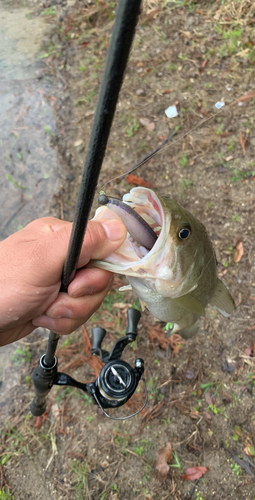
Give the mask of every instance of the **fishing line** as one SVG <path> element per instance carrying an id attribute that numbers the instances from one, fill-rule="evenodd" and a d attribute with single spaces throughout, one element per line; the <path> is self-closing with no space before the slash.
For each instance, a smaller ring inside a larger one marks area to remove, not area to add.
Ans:
<path id="1" fill-rule="evenodd" d="M 181 141 L 191 133 L 212 119 L 216 117 L 220 114 L 226 109 L 247 99 L 254 97 L 254 91 L 252 90 L 247 93 L 242 94 L 239 98 L 226 105 L 226 104 L 218 111 L 214 114 L 203 120 L 188 131 L 184 133 L 179 137 L 169 144 L 167 144 L 171 138 L 175 136 L 182 125 L 178 125 L 173 131 L 169 133 L 166 139 L 156 148 L 150 153 L 143 158 L 133 167 L 129 170 L 119 176 L 117 176 L 104 183 L 98 192 L 104 191 L 105 186 L 118 179 L 121 180 L 131 173 L 135 171 L 150 159 L 157 155 L 161 151 L 165 150 L 172 146 Z"/>

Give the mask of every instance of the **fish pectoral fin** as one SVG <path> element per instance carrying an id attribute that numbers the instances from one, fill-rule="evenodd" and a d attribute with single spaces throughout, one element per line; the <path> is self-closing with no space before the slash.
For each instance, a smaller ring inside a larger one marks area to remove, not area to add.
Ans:
<path id="1" fill-rule="evenodd" d="M 191 295 L 187 294 L 176 298 L 171 299 L 175 302 L 181 307 L 199 316 L 205 316 L 205 309 L 202 303 Z"/>
<path id="2" fill-rule="evenodd" d="M 234 300 L 227 288 L 219 278 L 217 280 L 216 290 L 215 288 L 214 294 L 211 300 L 210 299 L 210 304 L 218 310 L 223 316 L 227 317 L 231 316 L 230 315 L 236 307 Z"/>

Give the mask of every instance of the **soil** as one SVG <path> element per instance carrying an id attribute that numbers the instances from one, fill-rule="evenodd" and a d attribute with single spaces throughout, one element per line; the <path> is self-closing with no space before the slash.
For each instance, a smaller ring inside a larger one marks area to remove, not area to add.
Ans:
<path id="1" fill-rule="evenodd" d="M 120 197 L 133 186 L 127 179 L 108 181 L 123 174 L 158 145 L 177 127 L 176 135 L 161 151 L 135 173 L 142 181 L 153 183 L 158 194 L 171 196 L 201 220 L 213 241 L 218 261 L 218 275 L 228 287 L 236 302 L 237 308 L 230 318 L 224 318 L 209 306 L 200 324 L 200 332 L 187 342 L 176 336 L 166 340 L 164 326 L 147 311 L 143 311 L 137 341 L 125 350 L 124 358 L 133 365 L 136 357 L 145 359 L 145 376 L 149 398 L 146 408 L 132 419 L 117 422 L 106 418 L 87 396 L 73 388 L 53 388 L 49 394 L 47 414 L 37 420 L 29 415 L 29 405 L 33 397 L 31 376 L 39 355 L 45 351 L 46 338 L 36 331 L 22 342 L 11 368 L 6 369 L 5 379 L 16 373 L 19 362 L 20 378 L 0 402 L 3 419 L 1 430 L 1 498 L 67 500 L 71 499 L 116 500 L 148 499 L 203 500 L 255 499 L 255 421 L 254 417 L 255 281 L 254 275 L 255 179 L 255 91 L 254 87 L 255 37 L 255 4 L 250 0 L 218 2 L 170 1 L 155 2 L 147 0 L 144 5 L 120 96 L 98 187 L 109 181 L 106 193 Z M 69 220 L 73 218 L 87 145 L 115 13 L 115 2 L 102 1 L 46 1 L 31 8 L 31 18 L 44 14 L 52 30 L 42 49 L 47 73 L 61 82 L 61 95 L 55 92 L 53 106 L 57 124 L 52 145 L 66 171 L 61 190 L 53 197 L 50 213 Z M 82 329 L 61 340 L 58 351 L 59 369 L 82 381 L 94 381 L 99 366 L 90 355 L 89 342 L 93 325 L 108 327 L 104 345 L 108 351 L 125 330 L 127 308 L 138 301 L 132 292 L 120 293 L 117 288 L 125 283 L 123 278 L 116 277 L 114 287 L 101 308 Z M 157 454 L 170 441 L 173 451 L 168 472 L 156 474 Z M 135 411 L 144 403 L 144 390 L 142 385 L 126 407 L 116 410 L 118 416 Z M 182 478 L 188 468 L 202 466 L 210 469 L 199 479 L 192 481 Z M 171 104 L 177 106 L 178 116 L 170 119 L 164 113 Z M 218 113 L 215 103 L 225 103 Z"/>

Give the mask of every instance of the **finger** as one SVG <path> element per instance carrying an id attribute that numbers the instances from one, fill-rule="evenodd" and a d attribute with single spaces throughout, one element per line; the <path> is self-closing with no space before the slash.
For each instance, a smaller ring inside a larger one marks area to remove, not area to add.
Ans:
<path id="1" fill-rule="evenodd" d="M 68 296 L 75 298 L 81 297 L 85 295 L 93 295 L 98 293 L 104 290 L 108 285 L 111 279 L 113 281 L 113 277 L 112 273 L 96 268 L 84 268 L 77 271 L 75 277 L 71 283 L 68 288 Z"/>
<path id="2" fill-rule="evenodd" d="M 66 317 L 56 318 L 52 318 L 45 314 L 33 320 L 33 325 L 37 327 L 38 326 L 51 329 L 55 333 L 64 335 L 69 334 L 78 328 L 87 321 L 92 314 L 98 309 L 107 293 L 108 289 L 98 294 L 90 296 L 86 296 L 81 298 L 75 299 L 68 299 L 74 302 L 68 302 L 68 307 L 64 308 L 64 304 L 61 312 Z"/>

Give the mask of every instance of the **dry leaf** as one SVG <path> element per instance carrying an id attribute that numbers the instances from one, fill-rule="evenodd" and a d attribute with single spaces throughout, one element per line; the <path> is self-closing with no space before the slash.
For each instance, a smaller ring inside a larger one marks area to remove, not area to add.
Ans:
<path id="1" fill-rule="evenodd" d="M 40 428 L 45 421 L 47 420 L 49 414 L 46 410 L 43 414 L 43 415 L 36 417 L 36 421 L 34 427 L 35 428 Z"/>
<path id="2" fill-rule="evenodd" d="M 203 414 L 205 419 L 210 420 L 212 420 L 212 418 L 211 414 L 207 413 L 209 412 L 204 412 Z"/>
<path id="3" fill-rule="evenodd" d="M 89 41 L 85 41 L 83 42 L 76 47 L 79 49 L 81 49 L 85 47 L 89 44 Z"/>
<path id="4" fill-rule="evenodd" d="M 169 93 L 173 92 L 174 89 L 172 88 L 168 89 L 166 89 L 162 90 L 162 94 L 171 94 Z"/>
<path id="5" fill-rule="evenodd" d="M 155 128 L 155 123 L 154 122 L 150 122 L 147 127 L 146 127 L 148 131 L 153 131 Z"/>
<path id="6" fill-rule="evenodd" d="M 242 259 L 244 251 L 243 248 L 243 244 L 244 243 L 240 242 L 236 245 L 236 250 L 234 256 L 234 262 L 236 263 L 240 261 Z"/>
<path id="7" fill-rule="evenodd" d="M 147 181 L 142 178 L 132 174 L 128 174 L 126 177 L 126 179 L 129 184 L 133 184 L 139 186 L 150 188 L 151 187 L 156 187 L 156 185 L 152 183 Z"/>
<path id="8" fill-rule="evenodd" d="M 148 118 L 140 118 L 139 120 L 142 125 L 146 127 L 145 128 L 149 131 L 151 131 L 155 129 L 155 123 L 150 121 Z"/>
<path id="9" fill-rule="evenodd" d="M 158 481 L 162 482 L 165 480 L 168 473 L 170 467 L 169 467 L 168 463 L 172 460 L 173 456 L 173 452 L 171 443 L 167 442 L 166 446 L 157 451 L 156 458 L 155 468 L 156 470 L 156 474 Z"/>
<path id="10" fill-rule="evenodd" d="M 246 356 L 251 356 L 252 351 L 251 347 L 249 347 L 245 349 L 244 354 Z"/>
<path id="11" fill-rule="evenodd" d="M 198 466 L 196 467 L 191 467 L 186 470 L 185 474 L 181 475 L 181 479 L 193 481 L 200 478 L 201 477 L 207 472 L 209 471 L 209 469 L 208 467 Z"/>
<path id="12" fill-rule="evenodd" d="M 215 401 L 213 397 L 212 392 L 211 394 L 208 390 L 208 392 L 206 392 L 205 396 L 205 400 L 207 404 L 213 406 L 215 402 Z"/>

